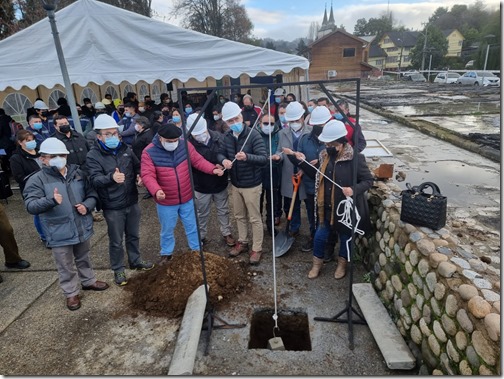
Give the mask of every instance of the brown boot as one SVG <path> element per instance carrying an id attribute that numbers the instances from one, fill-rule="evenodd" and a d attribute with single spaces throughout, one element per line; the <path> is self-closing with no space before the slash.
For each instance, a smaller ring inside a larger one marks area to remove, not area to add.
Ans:
<path id="1" fill-rule="evenodd" d="M 340 256 L 338 258 L 338 262 L 336 270 L 334 276 L 336 279 L 340 279 L 344 277 L 346 275 L 346 271 L 347 261 L 346 259 Z"/>
<path id="2" fill-rule="evenodd" d="M 240 243 L 242 242 L 237 242 L 233 248 L 228 252 L 228 256 L 231 257 L 236 257 L 242 253 L 248 251 L 248 244 Z"/>
<path id="3" fill-rule="evenodd" d="M 313 265 L 308 275 L 308 278 L 311 279 L 317 278 L 319 275 L 319 273 L 323 264 L 323 259 L 318 258 L 314 256 L 313 259 Z"/>

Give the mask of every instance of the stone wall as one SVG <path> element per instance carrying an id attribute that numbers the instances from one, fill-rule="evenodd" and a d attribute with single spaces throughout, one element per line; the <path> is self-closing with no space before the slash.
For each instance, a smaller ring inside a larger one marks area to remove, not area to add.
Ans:
<path id="1" fill-rule="evenodd" d="M 448 223 L 445 228 L 435 231 L 422 227 L 417 227 L 400 221 L 400 188 L 394 183 L 376 182 L 376 186 L 369 193 L 371 218 L 374 225 L 374 234 L 358 239 L 356 248 L 370 272 L 371 282 L 398 328 L 417 358 L 421 374 L 500 375 L 500 271 L 491 265 L 491 257 L 480 257 L 460 246 L 459 238 L 451 232 Z"/>

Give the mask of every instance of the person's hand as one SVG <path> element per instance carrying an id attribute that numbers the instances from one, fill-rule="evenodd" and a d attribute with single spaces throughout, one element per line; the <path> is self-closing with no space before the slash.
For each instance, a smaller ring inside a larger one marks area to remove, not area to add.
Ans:
<path id="1" fill-rule="evenodd" d="M 250 126 L 251 122 L 250 124 L 250 121 L 245 121 L 244 123 L 248 126 Z"/>
<path id="2" fill-rule="evenodd" d="M 235 158 L 240 161 L 245 161 L 247 160 L 247 156 L 246 153 L 242 152 L 240 152 L 235 155 Z"/>
<path id="3" fill-rule="evenodd" d="M 137 186 L 143 186 L 143 182 L 141 176 L 139 175 L 137 175 Z"/>
<path id="4" fill-rule="evenodd" d="M 158 190 L 156 193 L 156 199 L 159 200 L 163 200 L 167 197 L 166 196 L 163 190 Z"/>
<path id="5" fill-rule="evenodd" d="M 216 164 L 215 167 L 219 169 L 223 170 L 224 168 L 222 165 L 218 164 Z"/>
<path id="6" fill-rule="evenodd" d="M 221 176 L 225 173 L 224 172 L 222 169 L 218 168 L 214 168 L 213 173 L 214 175 Z"/>
<path id="7" fill-rule="evenodd" d="M 282 150 L 284 154 L 291 155 L 295 154 L 294 153 L 292 149 L 286 147 L 285 146 Z"/>
<path id="8" fill-rule="evenodd" d="M 351 197 L 353 195 L 353 191 L 351 187 L 343 187 L 342 190 L 343 194 L 348 197 Z"/>
<path id="9" fill-rule="evenodd" d="M 62 204 L 63 198 L 61 194 L 60 195 L 57 188 L 54 188 L 53 198 L 54 198 L 58 205 Z"/>
<path id="10" fill-rule="evenodd" d="M 119 169 L 120 168 L 116 168 L 114 173 L 112 177 L 115 182 L 120 184 L 125 182 L 125 174 L 120 172 Z"/>
<path id="11" fill-rule="evenodd" d="M 279 161 L 281 159 L 279 155 L 277 154 L 275 154 L 271 156 L 271 160 L 275 161 Z"/>
<path id="12" fill-rule="evenodd" d="M 303 161 L 306 159 L 305 155 L 303 153 L 299 152 L 295 152 L 294 154 L 296 158 L 297 159 Z"/>
<path id="13" fill-rule="evenodd" d="M 316 166 L 318 163 L 318 159 L 315 159 L 309 162 L 311 165 Z"/>
<path id="14" fill-rule="evenodd" d="M 87 213 L 87 208 L 82 204 L 76 204 L 75 207 L 78 213 L 82 215 L 86 215 Z"/>
<path id="15" fill-rule="evenodd" d="M 224 167 L 224 168 L 228 170 L 232 168 L 232 162 L 230 160 L 226 159 L 222 162 L 222 163 Z"/>

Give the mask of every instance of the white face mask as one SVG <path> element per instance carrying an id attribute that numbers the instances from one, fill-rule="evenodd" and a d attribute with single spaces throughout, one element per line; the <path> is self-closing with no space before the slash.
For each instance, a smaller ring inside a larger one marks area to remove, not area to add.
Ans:
<path id="1" fill-rule="evenodd" d="M 197 141 L 201 143 L 206 144 L 209 138 L 208 132 L 207 134 L 206 132 L 198 135 L 193 135 L 193 138 Z"/>
<path id="2" fill-rule="evenodd" d="M 142 129 L 140 125 L 136 124 L 135 125 L 135 130 L 138 132 L 140 132 Z"/>
<path id="3" fill-rule="evenodd" d="M 138 107 L 139 112 L 144 112 L 145 111 L 145 107 Z"/>
<path id="4" fill-rule="evenodd" d="M 262 129 L 263 133 L 268 135 L 271 134 L 271 133 L 273 129 L 273 125 L 269 124 L 267 125 L 262 125 Z"/>
<path id="5" fill-rule="evenodd" d="M 222 117 L 219 115 L 214 115 L 213 117 L 216 122 L 218 120 Z"/>
<path id="6" fill-rule="evenodd" d="M 165 150 L 170 151 L 174 151 L 178 146 L 179 141 L 178 140 L 174 142 L 162 142 L 162 144 Z"/>
<path id="7" fill-rule="evenodd" d="M 51 167 L 55 167 L 59 170 L 60 170 L 66 166 L 66 162 L 67 162 L 66 158 L 57 156 L 59 157 L 56 157 L 52 158 L 49 160 L 49 164 Z"/>
<path id="8" fill-rule="evenodd" d="M 303 124 L 298 122 L 290 122 L 289 125 L 291 129 L 295 132 L 299 131 L 302 128 Z"/>

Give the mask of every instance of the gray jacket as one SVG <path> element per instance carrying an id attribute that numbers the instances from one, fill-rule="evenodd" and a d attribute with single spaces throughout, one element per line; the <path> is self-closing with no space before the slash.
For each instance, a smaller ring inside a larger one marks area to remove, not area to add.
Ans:
<path id="1" fill-rule="evenodd" d="M 53 247 L 74 245 L 88 240 L 93 234 L 93 218 L 91 212 L 96 205 L 98 196 L 95 190 L 91 187 L 84 171 L 72 164 L 67 166 L 67 174 L 65 179 L 56 168 L 45 166 L 29 178 L 24 189 L 24 199 L 27 211 L 31 214 L 39 215 L 42 228 L 46 237 L 48 247 Z M 88 212 L 84 216 L 78 213 L 74 206 L 81 203 L 86 207 Z M 63 200 L 61 204 L 57 204 L 53 194 L 56 187 Z"/>
<path id="2" fill-rule="evenodd" d="M 280 156 L 282 164 L 281 179 L 281 183 L 280 187 L 281 191 L 281 195 L 289 198 L 293 198 L 293 189 L 292 176 L 294 173 L 294 167 L 295 167 L 288 157 L 285 156 L 285 154 L 281 154 Z M 276 154 L 280 154 L 282 152 L 282 148 L 286 147 L 294 150 L 293 145 L 293 135 L 292 131 L 290 127 L 282 129 L 278 132 L 279 140 L 278 146 Z M 298 191 L 297 198 L 304 201 L 307 197 L 303 182 L 301 181 Z M 304 129 L 300 137 L 306 133 L 306 129 Z"/>

